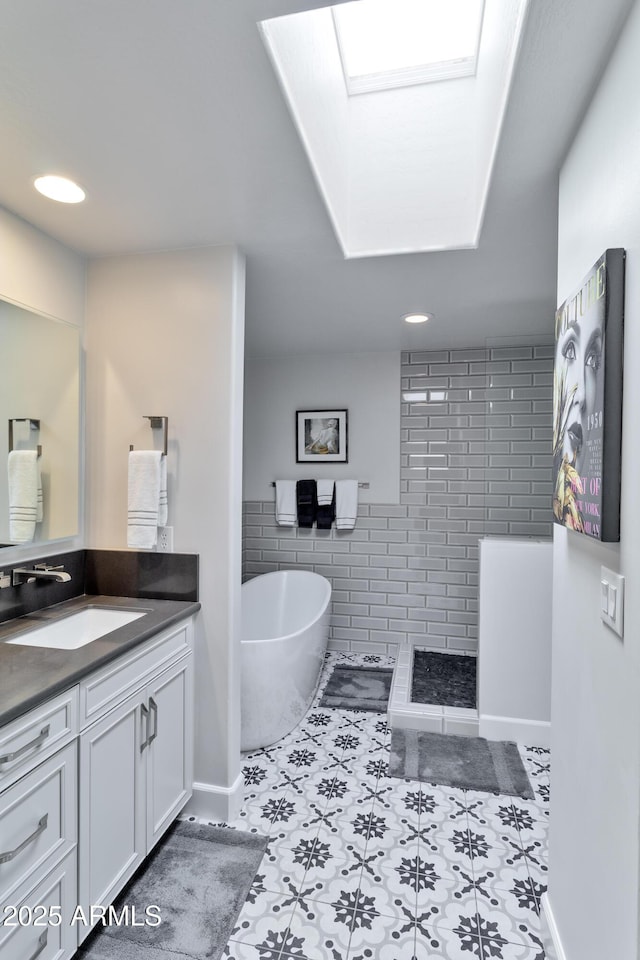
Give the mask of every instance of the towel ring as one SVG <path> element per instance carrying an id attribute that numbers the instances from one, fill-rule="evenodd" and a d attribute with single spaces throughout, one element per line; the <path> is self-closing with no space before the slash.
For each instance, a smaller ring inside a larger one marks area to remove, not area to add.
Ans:
<path id="1" fill-rule="evenodd" d="M 36 431 L 40 432 L 40 420 L 33 418 L 8 418 L 8 449 L 11 453 L 14 449 L 14 443 L 13 424 L 17 422 L 28 422 L 30 430 Z M 37 456 L 41 458 L 42 452 L 42 445 L 38 444 L 36 448 Z"/>
<path id="2" fill-rule="evenodd" d="M 162 452 L 164 456 L 167 456 L 168 448 L 168 416 L 155 416 L 143 415 L 143 418 L 150 420 L 150 425 L 152 429 L 163 428 L 163 447 Z M 134 450 L 134 447 L 131 443 L 129 447 L 130 452 Z"/>

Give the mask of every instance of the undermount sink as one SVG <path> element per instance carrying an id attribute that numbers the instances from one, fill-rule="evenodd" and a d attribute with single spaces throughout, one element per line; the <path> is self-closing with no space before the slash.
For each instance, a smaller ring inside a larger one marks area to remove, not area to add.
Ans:
<path id="1" fill-rule="evenodd" d="M 74 613 L 26 631 L 6 643 L 45 648 L 72 650 L 77 649 L 145 615 L 145 612 L 91 606 Z"/>

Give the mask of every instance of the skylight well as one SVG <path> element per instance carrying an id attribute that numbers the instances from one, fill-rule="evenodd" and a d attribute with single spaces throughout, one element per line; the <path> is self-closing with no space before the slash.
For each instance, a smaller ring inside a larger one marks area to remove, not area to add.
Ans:
<path id="1" fill-rule="evenodd" d="M 345 257 L 379 256 L 477 247 L 479 240 L 500 133 L 529 0 L 354 0 L 331 7 L 321 7 L 260 22 L 260 29 Z"/>
<path id="2" fill-rule="evenodd" d="M 334 26 L 348 93 L 353 95 L 417 84 L 474 75 L 476 70 L 484 4 L 484 0 L 393 0 L 356 0 L 332 8 Z"/>

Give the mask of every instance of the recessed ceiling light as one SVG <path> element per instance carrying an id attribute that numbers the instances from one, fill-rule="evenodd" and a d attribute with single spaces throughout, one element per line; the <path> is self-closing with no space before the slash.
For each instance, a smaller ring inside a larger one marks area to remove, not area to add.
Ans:
<path id="1" fill-rule="evenodd" d="M 34 180 L 34 186 L 40 193 L 49 198 L 64 203 L 77 203 L 82 202 L 85 198 L 85 193 L 83 189 L 74 182 L 64 177 L 53 175 L 48 175 L 39 177 Z"/>
<path id="2" fill-rule="evenodd" d="M 403 318 L 405 322 L 415 324 L 424 323 L 431 319 L 434 315 L 425 313 L 426 314 L 411 313 L 404 316 Z"/>

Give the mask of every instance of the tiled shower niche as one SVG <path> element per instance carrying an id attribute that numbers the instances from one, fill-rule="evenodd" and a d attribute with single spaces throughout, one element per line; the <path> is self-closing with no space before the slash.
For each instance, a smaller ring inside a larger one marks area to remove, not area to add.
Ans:
<path id="1" fill-rule="evenodd" d="M 482 536 L 551 537 L 552 462 L 551 458 L 553 345 L 546 345 L 403 353 L 401 372 L 401 504 L 360 504 L 355 530 L 339 532 L 277 527 L 273 501 L 245 502 L 243 521 L 243 574 L 245 579 L 267 571 L 296 567 L 314 570 L 328 577 L 333 585 L 330 647 L 341 650 L 395 652 L 397 644 L 411 642 L 427 649 L 477 652 L 478 540 Z"/>

